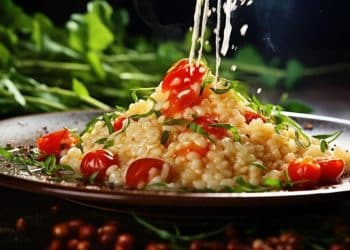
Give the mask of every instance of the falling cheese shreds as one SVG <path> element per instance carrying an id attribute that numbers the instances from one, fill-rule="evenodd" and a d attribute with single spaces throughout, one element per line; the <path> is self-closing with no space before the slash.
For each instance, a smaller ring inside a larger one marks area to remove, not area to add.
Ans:
<path id="1" fill-rule="evenodd" d="M 245 36 L 248 29 L 248 24 L 245 24 L 241 27 L 240 32 L 241 36 L 245 37 L 243 36 Z"/>

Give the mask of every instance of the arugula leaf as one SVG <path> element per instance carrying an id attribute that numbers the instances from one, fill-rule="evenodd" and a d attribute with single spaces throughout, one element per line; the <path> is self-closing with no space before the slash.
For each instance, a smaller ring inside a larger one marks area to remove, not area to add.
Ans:
<path id="1" fill-rule="evenodd" d="M 167 125 L 187 125 L 190 121 L 183 119 L 169 119 L 165 121 L 164 120 L 163 125 L 169 126 Z"/>
<path id="2" fill-rule="evenodd" d="M 194 132 L 199 134 L 211 141 L 212 143 L 216 143 L 215 142 L 209 135 L 206 130 L 205 131 L 202 127 L 195 123 L 191 122 L 190 122 L 187 127 Z"/>
<path id="3" fill-rule="evenodd" d="M 97 140 L 96 139 L 95 144 L 102 144 L 102 145 L 106 143 L 107 139 L 108 138 L 101 138 Z"/>
<path id="4" fill-rule="evenodd" d="M 12 155 L 9 151 L 4 148 L 0 147 L 0 156 L 1 156 L 6 159 L 9 160 L 12 156 Z"/>
<path id="5" fill-rule="evenodd" d="M 99 173 L 99 171 L 94 172 L 91 176 L 90 174 L 90 177 L 88 179 L 88 183 L 91 184 L 95 184 L 96 179 Z"/>
<path id="6" fill-rule="evenodd" d="M 111 147 L 114 146 L 114 141 L 112 138 L 111 140 L 107 140 L 105 143 L 104 147 L 102 148 L 107 149 Z"/>
<path id="7" fill-rule="evenodd" d="M 342 133 L 342 131 L 336 131 L 330 134 L 326 134 L 314 135 L 311 136 L 313 137 L 320 140 L 322 139 L 326 140 L 327 139 L 329 143 L 330 143 L 336 140 Z"/>

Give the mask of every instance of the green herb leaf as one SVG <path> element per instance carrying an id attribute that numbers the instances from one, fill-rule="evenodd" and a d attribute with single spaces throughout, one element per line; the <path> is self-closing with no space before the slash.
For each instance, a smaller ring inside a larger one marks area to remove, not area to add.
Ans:
<path id="1" fill-rule="evenodd" d="M 212 143 L 216 143 L 215 142 L 209 135 L 206 130 L 205 131 L 202 127 L 195 123 L 191 122 L 190 122 L 187 127 L 194 132 L 199 134 L 211 141 Z"/>
<path id="2" fill-rule="evenodd" d="M 315 135 L 311 136 L 313 137 L 320 140 L 326 140 L 330 143 L 336 140 L 342 133 L 342 131 L 336 131 L 330 134 L 325 134 Z"/>
<path id="3" fill-rule="evenodd" d="M 152 92 L 156 89 L 155 87 L 152 87 L 148 88 L 139 88 L 131 89 L 132 93 L 131 91 L 131 94 L 132 97 L 135 103 L 136 102 L 139 100 L 138 94 L 142 93 L 143 98 L 146 97 L 148 98 Z M 157 103 L 154 101 L 153 99 L 154 103 Z"/>
<path id="4" fill-rule="evenodd" d="M 326 140 L 321 140 L 320 145 L 320 149 L 323 154 L 329 147 L 328 144 Z"/>
<path id="5" fill-rule="evenodd" d="M 8 160 L 12 158 L 12 155 L 7 149 L 0 147 L 0 156 L 1 156 L 6 159 Z"/>
<path id="6" fill-rule="evenodd" d="M 115 143 L 113 139 L 109 140 L 108 139 L 105 143 L 104 147 L 102 148 L 107 149 L 111 147 L 114 146 L 114 142 Z"/>
<path id="7" fill-rule="evenodd" d="M 85 85 L 77 79 L 75 77 L 73 80 L 73 84 L 72 88 L 75 93 L 79 96 L 83 97 L 90 96 L 89 92 Z"/>
<path id="8" fill-rule="evenodd" d="M 259 168 L 263 170 L 267 170 L 267 167 L 266 167 L 260 163 L 258 162 L 253 162 L 248 165 L 253 166 Z"/>
<path id="9" fill-rule="evenodd" d="M 264 178 L 263 185 L 273 187 L 279 189 L 281 189 L 281 183 L 279 179 L 273 178 L 266 178 L 265 180 Z"/>
<path id="10" fill-rule="evenodd" d="M 89 178 L 88 181 L 90 184 L 95 184 L 96 179 L 99 173 L 99 171 L 94 172 Z"/>
<path id="11" fill-rule="evenodd" d="M 14 82 L 12 82 L 9 78 L 5 78 L 0 81 L 0 86 L 2 85 L 6 87 L 10 94 L 15 98 L 16 102 L 20 104 L 21 106 L 25 106 L 26 105 L 26 101 L 24 97 L 17 87 Z"/>
<path id="12" fill-rule="evenodd" d="M 163 132 L 161 138 L 161 144 L 164 145 L 167 143 L 170 135 L 170 132 L 166 130 L 164 131 Z"/>
<path id="13" fill-rule="evenodd" d="M 163 125 L 167 126 L 174 125 L 187 125 L 190 121 L 183 119 L 169 119 L 165 121 L 164 120 Z"/>
<path id="14" fill-rule="evenodd" d="M 284 110 L 292 112 L 305 113 L 312 113 L 313 110 L 312 107 L 304 102 L 299 100 L 293 99 L 289 99 L 287 93 L 285 93 L 281 96 L 279 105 L 284 108 Z"/>
<path id="15" fill-rule="evenodd" d="M 238 129 L 234 126 L 230 124 L 221 124 L 217 123 L 219 124 L 209 124 L 208 126 L 212 127 L 223 128 L 230 132 L 233 135 L 234 141 L 240 141 L 240 135 Z"/>
<path id="16" fill-rule="evenodd" d="M 103 119 L 105 123 L 105 124 L 107 127 L 110 134 L 111 134 L 115 131 L 114 130 L 113 126 L 111 122 L 112 118 L 110 114 L 105 114 L 103 115 Z"/>
<path id="17" fill-rule="evenodd" d="M 107 138 L 101 138 L 97 140 L 96 139 L 95 144 L 105 144 L 107 140 Z"/>
<path id="18" fill-rule="evenodd" d="M 294 59 L 293 59 L 289 61 L 287 65 L 286 74 L 285 84 L 288 88 L 292 88 L 299 79 L 302 78 L 302 77 L 304 73 L 304 68 L 302 64 L 298 61 Z"/>

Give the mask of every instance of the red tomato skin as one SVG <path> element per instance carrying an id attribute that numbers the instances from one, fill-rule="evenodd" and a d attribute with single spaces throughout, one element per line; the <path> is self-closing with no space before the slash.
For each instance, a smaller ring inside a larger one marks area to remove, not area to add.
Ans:
<path id="1" fill-rule="evenodd" d="M 221 139 L 226 136 L 227 136 L 227 130 L 224 128 L 222 128 L 210 126 L 212 124 L 217 124 L 218 122 L 216 119 L 210 116 L 202 116 L 195 119 L 194 122 L 195 123 L 200 126 L 208 133 L 215 136 L 219 139 Z"/>
<path id="2" fill-rule="evenodd" d="M 256 119 L 261 119 L 265 124 L 266 120 L 262 115 L 261 115 L 257 113 L 250 111 L 246 111 L 244 115 L 245 119 L 247 124 L 250 124 L 250 122 Z"/>
<path id="3" fill-rule="evenodd" d="M 204 77 L 207 71 L 207 69 L 205 65 L 201 63 L 199 64 L 194 63 L 193 65 L 189 65 L 188 59 L 182 59 L 169 70 L 163 79 L 162 86 L 162 91 L 179 91 L 187 89 L 194 84 L 201 84 Z"/>
<path id="4" fill-rule="evenodd" d="M 141 158 L 132 162 L 129 166 L 126 173 L 125 180 L 126 186 L 127 186 L 131 188 L 138 188 L 140 184 L 147 184 L 149 180 L 148 181 L 149 175 L 149 171 L 153 168 L 160 170 L 162 169 L 164 162 L 163 160 L 152 158 Z"/>
<path id="5" fill-rule="evenodd" d="M 339 180 L 343 173 L 345 168 L 343 160 L 339 160 L 319 159 L 321 160 L 317 160 L 317 161 L 320 166 L 321 170 L 321 174 L 320 179 L 322 183 L 326 183 L 330 184 L 339 182 Z"/>
<path id="6" fill-rule="evenodd" d="M 181 92 L 173 91 L 171 92 L 168 98 L 169 106 L 162 113 L 168 117 L 172 117 L 176 114 L 181 112 L 186 109 L 186 108 L 191 107 L 195 104 L 198 98 L 198 94 L 191 88 L 188 88 L 190 89 L 179 91 Z"/>
<path id="7" fill-rule="evenodd" d="M 321 174 L 321 169 L 319 164 L 314 160 L 310 158 L 304 158 L 306 159 L 302 159 L 296 160 L 290 163 L 288 167 L 288 174 L 292 182 L 296 182 L 295 186 L 299 188 L 312 188 L 316 186 L 319 182 Z"/>
<path id="8" fill-rule="evenodd" d="M 114 131 L 116 132 L 122 129 L 123 127 L 123 122 L 124 122 L 126 118 L 124 117 L 118 117 L 115 121 L 113 125 Z"/>
<path id="9" fill-rule="evenodd" d="M 55 155 L 57 159 L 58 158 L 59 158 L 62 151 L 70 148 L 78 144 L 79 140 L 78 137 L 73 134 L 67 129 L 63 129 L 44 135 L 36 140 L 36 144 L 39 150 L 40 158 L 46 158 L 44 157 L 51 155 Z"/>
<path id="10" fill-rule="evenodd" d="M 110 151 L 104 150 L 96 150 L 88 153 L 84 156 L 81 163 L 80 168 L 81 173 L 87 178 L 91 176 L 93 174 L 97 172 L 99 172 L 97 176 L 96 175 L 96 180 L 100 181 L 104 180 L 106 175 L 106 171 L 109 167 L 113 165 L 118 165 L 119 167 L 119 161 L 118 157 L 113 155 Z"/>

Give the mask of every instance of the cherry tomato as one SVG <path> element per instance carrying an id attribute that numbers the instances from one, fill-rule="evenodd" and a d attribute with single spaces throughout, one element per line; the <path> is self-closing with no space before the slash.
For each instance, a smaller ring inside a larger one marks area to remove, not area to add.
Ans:
<path id="1" fill-rule="evenodd" d="M 185 156 L 190 152 L 197 152 L 200 156 L 204 157 L 208 152 L 209 151 L 209 147 L 201 147 L 194 143 L 191 143 L 190 145 L 184 148 L 182 148 L 179 150 L 177 150 L 173 157 L 181 156 Z"/>
<path id="2" fill-rule="evenodd" d="M 189 88 L 189 89 L 178 92 L 174 91 L 170 93 L 168 100 L 169 102 L 169 106 L 163 112 L 166 116 L 170 117 L 174 116 L 174 114 L 181 112 L 188 107 L 192 107 L 196 102 L 198 96 L 193 89 Z"/>
<path id="3" fill-rule="evenodd" d="M 152 158 L 142 158 L 134 161 L 130 164 L 128 168 L 126 173 L 125 180 L 127 186 L 132 188 L 136 188 L 143 184 L 147 184 L 149 181 L 149 171 L 153 168 L 154 168 L 160 171 L 162 169 L 164 162 L 163 160 Z"/>
<path id="4" fill-rule="evenodd" d="M 306 158 L 302 159 L 296 160 L 290 163 L 288 167 L 288 174 L 292 182 L 295 182 L 296 187 L 305 188 L 311 188 L 317 185 L 320 179 L 321 174 L 321 170 L 320 166 L 317 161 L 316 161 L 311 158 Z"/>
<path id="5" fill-rule="evenodd" d="M 201 84 L 204 76 L 208 70 L 204 64 L 200 63 L 198 64 L 194 62 L 191 66 L 188 62 L 188 59 L 182 59 L 169 70 L 163 79 L 162 88 L 163 91 L 180 91 L 186 89 L 188 89 L 191 85 L 196 84 Z"/>
<path id="6" fill-rule="evenodd" d="M 83 158 L 80 166 L 80 170 L 83 175 L 88 178 L 89 177 L 98 171 L 98 175 L 96 176 L 96 180 L 100 181 L 104 180 L 104 179 L 106 175 L 106 171 L 110 166 L 115 165 L 119 165 L 119 162 L 118 157 L 114 156 L 113 155 L 110 151 L 104 150 L 97 150 L 87 153 Z"/>
<path id="7" fill-rule="evenodd" d="M 124 122 L 126 118 L 124 117 L 118 117 L 120 118 L 116 119 L 113 125 L 114 131 L 116 131 L 116 132 L 123 128 L 123 122 Z"/>
<path id="8" fill-rule="evenodd" d="M 227 130 L 224 128 L 215 127 L 211 126 L 210 125 L 219 123 L 218 122 L 218 121 L 212 117 L 208 116 L 202 116 L 195 119 L 194 122 L 195 123 L 201 126 L 204 130 L 210 134 L 215 136 L 220 139 L 227 135 Z"/>
<path id="9" fill-rule="evenodd" d="M 261 115 L 257 113 L 250 111 L 246 111 L 244 115 L 245 117 L 246 123 L 249 124 L 250 124 L 251 121 L 256 119 L 260 119 L 264 122 L 266 122 L 266 119 Z"/>
<path id="10" fill-rule="evenodd" d="M 67 129 L 63 129 L 45 135 L 37 139 L 36 143 L 39 150 L 40 155 L 40 159 L 41 158 L 51 155 L 55 155 L 57 159 L 58 158 L 59 158 L 62 151 L 70 148 L 78 144 L 79 140 L 77 136 L 76 136 Z"/>
<path id="11" fill-rule="evenodd" d="M 321 182 L 326 183 L 335 183 L 339 181 L 339 179 L 343 173 L 345 168 L 344 165 L 344 161 L 342 160 L 332 160 L 322 159 L 317 161 L 320 166 L 321 170 L 321 176 L 320 178 Z"/>

